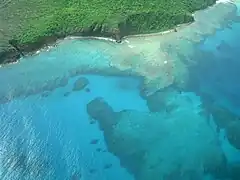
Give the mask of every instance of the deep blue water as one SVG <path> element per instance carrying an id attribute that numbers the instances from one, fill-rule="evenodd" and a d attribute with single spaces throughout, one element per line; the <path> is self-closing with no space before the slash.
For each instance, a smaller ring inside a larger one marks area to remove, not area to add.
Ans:
<path id="1" fill-rule="evenodd" d="M 209 103 L 214 103 L 219 105 L 227 109 L 239 117 L 240 113 L 240 83 L 239 85 L 240 70 L 239 72 L 240 64 L 239 60 L 240 54 L 240 42 L 239 44 L 240 36 L 239 32 L 240 30 L 240 23 L 233 23 L 230 27 L 222 30 L 217 31 L 215 35 L 209 37 L 202 43 L 198 47 L 201 55 L 197 58 L 199 63 L 195 66 L 190 69 L 190 74 L 191 78 L 189 82 L 189 89 L 197 94 L 201 96 Z M 225 142 L 222 148 L 226 153 L 229 161 L 239 163 L 240 157 L 239 151 L 231 146 L 228 142 Z M 221 138 L 224 138 L 224 135 L 221 135 Z"/>
<path id="2" fill-rule="evenodd" d="M 191 70 L 191 76 L 192 78 L 191 83 L 196 83 L 193 88 L 197 91 L 206 92 L 212 96 L 216 100 L 220 103 L 222 103 L 236 113 L 240 114 L 240 90 L 239 77 L 240 73 L 239 69 L 240 65 L 239 59 L 240 55 L 239 49 L 240 45 L 239 41 L 240 37 L 239 31 L 240 27 L 239 23 L 233 23 L 230 28 L 223 29 L 218 31 L 215 35 L 207 38 L 203 43 L 198 46 L 201 51 L 201 55 L 198 61 L 199 63 L 196 67 Z M 201 86 L 196 88 L 196 84 Z"/>
<path id="3" fill-rule="evenodd" d="M 96 98 L 101 97 L 117 112 L 125 110 L 131 110 L 135 112 L 151 114 L 146 99 L 140 96 L 141 77 L 119 76 L 105 76 L 96 74 L 77 74 L 64 77 L 58 86 L 46 88 L 39 88 L 32 90 L 25 86 L 20 90 L 14 90 L 25 96 L 17 96 L 8 91 L 7 99 L 2 99 L 0 106 L 1 129 L 0 140 L 0 179 L 7 180 L 55 179 L 60 180 L 114 180 L 134 180 L 134 175 L 124 164 L 116 154 L 111 153 L 104 137 L 103 132 L 96 121 L 91 118 L 87 112 L 87 104 Z M 195 48 L 201 49 L 201 55 L 196 56 L 197 66 L 189 67 L 190 77 L 187 89 L 180 92 L 176 90 L 166 98 L 171 102 L 175 101 L 179 104 L 172 116 L 181 118 L 181 114 L 197 114 L 202 100 L 206 102 L 206 107 L 216 104 L 227 109 L 232 113 L 240 116 L 240 85 L 239 81 L 240 73 L 240 42 L 240 23 L 233 23 L 230 28 L 220 30 Z M 35 84 L 29 79 L 53 79 L 64 71 L 56 61 L 72 51 L 67 51 L 77 44 L 70 42 L 54 49 L 54 57 L 50 57 L 44 66 L 45 59 L 52 54 L 44 53 L 31 57 L 27 60 L 0 70 L 1 93 L 5 92 L 6 87 L 11 89 L 8 84 L 7 80 L 16 81 L 16 84 L 25 84 L 28 80 L 30 85 Z M 229 164 L 233 163 L 240 164 L 240 152 L 226 140 L 224 127 L 219 133 L 213 131 L 219 139 L 220 146 Z M 68 56 L 66 66 L 70 66 L 71 62 L 75 63 L 77 58 L 89 60 L 96 56 L 107 59 L 107 55 L 100 51 L 88 52 L 84 49 L 82 54 Z M 88 79 L 89 83 L 84 89 L 76 91 L 71 90 L 79 77 L 84 77 Z M 24 75 L 24 69 L 31 69 L 33 66 L 39 72 L 37 77 L 32 77 L 28 74 Z M 15 70 L 23 75 L 18 79 L 10 74 Z M 154 132 L 154 127 L 142 136 L 151 139 L 151 130 Z M 44 67 L 50 64 L 57 67 L 45 72 Z M 137 120 L 142 121 L 139 116 L 129 116 L 133 121 Z M 160 112 L 159 121 L 167 119 Z M 145 180 L 149 178 L 140 177 L 135 175 L 135 179 Z M 160 148 L 170 152 L 175 148 L 168 150 L 166 146 Z M 176 176 L 168 176 L 167 180 L 172 180 Z M 26 62 L 32 59 L 32 67 Z M 124 147 L 124 151 L 129 151 L 125 143 Z M 37 67 L 40 60 L 43 67 Z M 135 143 L 137 149 L 141 143 Z M 191 150 L 191 143 L 186 149 Z M 145 121 L 150 120 L 144 116 Z M 234 180 L 240 177 L 236 175 Z M 209 125 L 215 128 L 216 125 Z M 181 142 L 174 142 L 180 145 Z M 172 157 L 178 152 L 174 152 Z M 190 157 L 192 152 L 188 152 Z M 186 161 L 187 156 L 183 156 Z M 240 138 L 239 134 L 236 138 Z"/>

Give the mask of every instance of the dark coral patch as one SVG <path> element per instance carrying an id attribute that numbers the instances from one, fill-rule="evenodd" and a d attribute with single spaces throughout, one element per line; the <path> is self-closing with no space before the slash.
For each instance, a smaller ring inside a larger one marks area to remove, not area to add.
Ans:
<path id="1" fill-rule="evenodd" d="M 111 163 L 107 163 L 109 164 L 104 165 L 104 169 L 110 169 L 113 165 Z"/>
<path id="2" fill-rule="evenodd" d="M 102 149 L 101 148 L 97 148 L 96 151 L 98 152 L 102 152 Z"/>
<path id="3" fill-rule="evenodd" d="M 70 94 L 70 92 L 65 92 L 64 95 L 64 97 L 68 97 Z"/>
<path id="4" fill-rule="evenodd" d="M 98 171 L 95 169 L 91 169 L 88 171 L 92 174 L 96 173 Z"/>
<path id="5" fill-rule="evenodd" d="M 41 96 L 42 97 L 47 97 L 51 94 L 50 93 L 49 91 L 46 91 L 42 93 Z"/>
<path id="6" fill-rule="evenodd" d="M 90 142 L 90 144 L 97 144 L 99 141 L 99 139 L 92 139 Z"/>
<path id="7" fill-rule="evenodd" d="M 75 82 L 72 90 L 75 91 L 79 91 L 84 89 L 89 83 L 88 79 L 84 77 L 79 77 L 81 78 L 78 78 Z"/>
<path id="8" fill-rule="evenodd" d="M 88 93 L 92 91 L 88 88 L 87 88 L 84 90 Z"/>

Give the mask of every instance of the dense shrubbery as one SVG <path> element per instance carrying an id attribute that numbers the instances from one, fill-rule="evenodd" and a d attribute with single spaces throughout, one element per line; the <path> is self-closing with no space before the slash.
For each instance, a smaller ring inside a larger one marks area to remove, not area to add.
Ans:
<path id="1" fill-rule="evenodd" d="M 20 0 L 22 1 L 13 0 L 0 12 L 0 16 L 5 17 L 9 23 L 16 23 L 12 26 L 17 29 L 13 31 L 13 36 L 17 39 L 20 44 L 23 44 L 37 41 L 40 37 L 47 36 L 62 36 L 78 32 L 89 32 L 96 31 L 100 34 L 109 33 L 110 35 L 112 31 L 124 27 L 124 31 L 123 35 L 154 32 L 169 29 L 179 24 L 193 21 L 192 12 L 206 7 L 213 4 L 216 0 L 153 0 L 149 1 L 145 0 L 120 0 L 116 1 L 106 0 L 57 0 Z"/>
<path id="2" fill-rule="evenodd" d="M 155 31 L 170 29 L 179 24 L 185 23 L 193 21 L 193 18 L 191 14 L 184 13 L 175 14 L 171 14 L 163 12 L 155 12 L 151 11 L 149 12 L 143 12 L 136 14 L 131 15 L 127 18 L 126 22 L 127 26 L 129 29 L 129 34 L 140 33 L 154 32 Z"/>

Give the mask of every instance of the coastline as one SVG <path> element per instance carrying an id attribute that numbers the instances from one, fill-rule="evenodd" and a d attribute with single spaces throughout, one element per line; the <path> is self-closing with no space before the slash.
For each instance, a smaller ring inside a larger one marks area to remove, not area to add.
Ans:
<path id="1" fill-rule="evenodd" d="M 72 39 L 70 38 L 79 39 L 93 39 L 104 40 L 109 41 L 114 43 L 116 42 L 120 44 L 121 44 L 122 41 L 129 41 L 129 39 L 138 38 L 151 37 L 160 36 L 175 32 L 184 28 L 194 23 L 196 21 L 188 23 L 182 24 L 177 25 L 175 28 L 164 31 L 153 33 L 142 34 L 130 35 L 119 36 L 115 34 L 105 34 L 93 35 L 93 36 L 88 33 L 84 34 L 85 33 L 75 33 L 65 36 L 61 36 L 43 37 L 37 42 L 30 44 L 24 45 L 20 48 L 26 56 L 31 55 L 38 53 L 43 50 L 47 50 L 52 46 L 56 46 L 54 45 L 58 43 L 58 41 L 61 41 L 65 39 Z M 6 52 L 0 52 L 0 58 L 2 62 L 2 67 L 6 64 L 14 63 L 16 62 L 20 59 L 20 55 L 17 51 L 13 52 L 13 48 L 11 48 Z M 199 11 L 204 11 L 210 7 L 212 7 L 216 5 L 216 4 L 223 3 L 218 1 L 213 5 L 208 7 L 208 8 L 194 12 L 193 17 L 195 13 Z M 226 3 L 225 0 L 224 3 Z"/>
<path id="2" fill-rule="evenodd" d="M 41 48 L 29 53 L 28 55 L 37 54 L 41 52 L 42 51 L 48 51 L 62 41 L 67 40 L 72 40 L 76 39 L 83 40 L 95 40 L 108 42 L 116 44 L 121 44 L 125 42 L 128 42 L 128 38 L 129 39 L 137 37 L 149 37 L 163 35 L 174 32 L 176 28 L 175 29 L 171 29 L 164 31 L 155 33 L 143 34 L 139 34 L 126 36 L 122 37 L 121 41 L 119 42 L 115 39 L 110 37 L 98 36 L 69 36 L 62 38 L 58 39 L 52 43 L 46 44 Z M 179 28 L 182 28 L 190 24 L 191 23 L 187 23 L 185 24 L 180 25 L 176 26 Z"/>
<path id="3" fill-rule="evenodd" d="M 143 82 L 144 92 L 150 94 L 158 90 L 173 86 L 183 88 L 189 77 L 188 66 L 195 62 L 193 57 L 198 56 L 195 46 L 209 36 L 213 35 L 218 30 L 227 27 L 227 22 L 232 22 L 237 8 L 233 5 L 226 5 L 221 3 L 210 8 L 195 13 L 196 18 L 196 22 L 179 29 L 178 32 L 170 32 L 163 35 L 156 35 L 135 37 L 133 36 L 124 38 L 123 43 L 115 43 L 112 39 L 99 37 L 91 37 L 92 41 L 85 37 L 70 36 L 65 38 L 59 39 L 50 46 L 46 45 L 44 49 L 37 50 L 35 54 L 20 59 L 20 63 L 3 66 L 0 71 L 3 74 L 7 73 L 9 77 L 2 80 L 9 85 L 2 87 L 0 94 L 11 96 L 20 94 L 18 91 L 31 93 L 35 88 L 38 89 L 44 85 L 51 84 L 50 82 L 60 78 L 66 79 L 71 74 L 78 74 L 95 72 L 104 75 L 119 72 L 123 75 L 131 75 L 143 77 Z M 209 57 L 199 54 L 203 58 Z M 210 20 L 206 22 L 206 17 Z M 77 40 L 79 39 L 87 39 L 85 40 Z M 25 76 L 31 77 L 30 79 Z"/>
<path id="4" fill-rule="evenodd" d="M 66 40 L 76 39 L 83 40 L 96 40 L 109 42 L 117 44 L 120 44 L 126 42 L 128 43 L 128 39 L 130 39 L 142 37 L 151 37 L 162 36 L 169 33 L 173 33 L 195 22 L 191 22 L 191 23 L 180 24 L 176 26 L 176 28 L 171 29 L 154 33 L 141 34 L 131 35 L 127 35 L 120 38 L 122 39 L 118 39 L 118 40 L 114 38 L 105 36 L 89 36 L 85 35 L 79 36 L 73 35 L 69 35 L 65 37 L 56 38 L 54 37 L 50 37 L 48 41 L 42 44 L 43 43 L 39 43 L 42 45 L 36 47 L 29 51 L 30 50 L 24 50 L 25 56 L 29 56 L 37 54 L 43 51 L 48 51 L 52 48 L 56 46 L 59 42 Z M 8 56 L 13 57 L 11 56 L 17 57 L 12 61 L 8 61 L 5 63 L 0 63 L 0 67 L 2 67 L 6 65 L 9 65 L 18 63 L 21 57 L 20 57 L 18 52 L 16 50 L 15 53 L 11 52 L 12 50 L 12 46 L 6 56 Z M 1 51 L 0 53 L 0 60 L 1 58 Z M 39 44 L 37 41 L 36 44 Z"/>

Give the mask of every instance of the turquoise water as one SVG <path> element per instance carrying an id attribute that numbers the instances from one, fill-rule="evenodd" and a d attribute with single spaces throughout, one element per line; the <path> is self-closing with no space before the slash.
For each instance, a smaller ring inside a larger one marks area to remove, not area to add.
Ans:
<path id="1" fill-rule="evenodd" d="M 88 62 L 103 69 L 108 66 L 111 57 L 108 53 L 116 47 L 111 46 L 111 50 L 104 50 L 104 41 L 96 42 L 96 40 L 67 40 L 49 51 L 42 52 L 35 56 L 28 57 L 17 64 L 0 68 L 0 115 L 1 119 L 0 128 L 0 179 L 7 180 L 29 180 L 33 179 L 60 180 L 110 180 L 115 179 L 124 180 L 170 180 L 229 179 L 240 180 L 240 87 L 239 83 L 240 71 L 239 53 L 240 45 L 240 23 L 232 22 L 228 28 L 221 30 L 195 46 L 198 53 L 193 59 L 198 63 L 193 66 L 189 66 L 190 77 L 185 88 L 180 89 L 173 86 L 158 91 L 152 95 L 146 96 L 142 90 L 143 77 L 129 76 L 119 71 L 88 71 Z M 80 78 L 80 85 L 74 89 Z"/>
<path id="2" fill-rule="evenodd" d="M 17 154 L 23 149 L 27 152 L 25 156 L 30 156 L 31 153 L 35 153 L 27 160 L 33 163 L 34 168 L 39 166 L 45 171 L 54 171 L 47 175 L 40 174 L 39 179 L 70 179 L 71 175 L 75 173 L 79 173 L 86 179 L 94 179 L 98 178 L 105 179 L 113 179 L 117 174 L 127 179 L 131 179 L 131 176 L 127 174 L 125 170 L 120 167 L 118 159 L 107 152 L 102 133 L 100 132 L 96 123 L 92 124 L 90 119 L 86 112 L 86 104 L 96 97 L 102 97 L 110 103 L 116 111 L 120 111 L 124 109 L 136 109 L 143 112 L 148 111 L 146 104 L 143 100 L 139 98 L 139 92 L 137 87 L 141 80 L 136 78 L 112 77 L 107 77 L 92 75 L 86 75 L 89 81 L 88 87 L 91 92 L 86 92 L 85 90 L 72 92 L 73 84 L 77 77 L 69 79 L 68 85 L 64 87 L 56 89 L 49 93 L 33 95 L 23 99 L 21 98 L 12 101 L 1 105 L 1 119 L 2 121 L 1 128 L 4 132 L 1 137 L 5 145 L 3 151 L 6 156 L 11 159 L 12 154 L 7 154 L 10 152 L 4 152 L 10 148 L 16 148 Z M 129 89 L 123 89 L 118 85 L 123 81 L 130 83 Z M 103 168 L 109 164 L 113 164 L 110 170 Z M 97 139 L 98 144 L 91 144 L 91 141 Z M 7 178 L 11 172 L 6 172 L 7 174 L 2 177 Z M 36 177 L 26 177 L 26 179 L 36 179 Z M 43 158 L 44 163 L 38 161 Z M 10 143 L 12 138 L 15 142 Z M 24 141 L 23 145 L 18 142 Z M 16 180 L 19 176 L 14 175 Z M 12 161 L 16 158 L 21 157 L 13 157 Z M 124 97 L 125 101 L 121 101 Z"/>
<path id="3" fill-rule="evenodd" d="M 240 114 L 240 95 L 239 76 L 240 74 L 239 69 L 240 65 L 239 60 L 240 54 L 239 50 L 240 46 L 239 41 L 240 37 L 239 33 L 240 27 L 239 23 L 233 22 L 231 26 L 225 29 L 217 31 L 215 35 L 207 38 L 204 42 L 197 46 L 200 49 L 201 55 L 197 58 L 199 63 L 194 67 L 190 71 L 191 80 L 189 82 L 189 90 L 193 91 L 197 94 L 202 97 L 203 101 L 206 101 L 206 106 L 210 106 L 214 104 L 221 107 L 234 114 L 238 118 Z M 235 162 L 239 164 L 240 157 L 239 150 L 231 146 L 227 140 L 222 144 L 222 148 L 226 155 L 227 159 L 231 162 Z M 221 141 L 224 141 L 226 132 L 223 127 L 220 137 Z M 224 114 L 218 114 L 227 120 L 225 121 L 231 121 L 232 117 L 228 116 L 224 117 Z M 236 135 L 236 141 L 239 141 L 239 137 Z M 235 127 L 240 128 L 239 124 Z M 235 178 L 238 179 L 239 175 Z"/>

